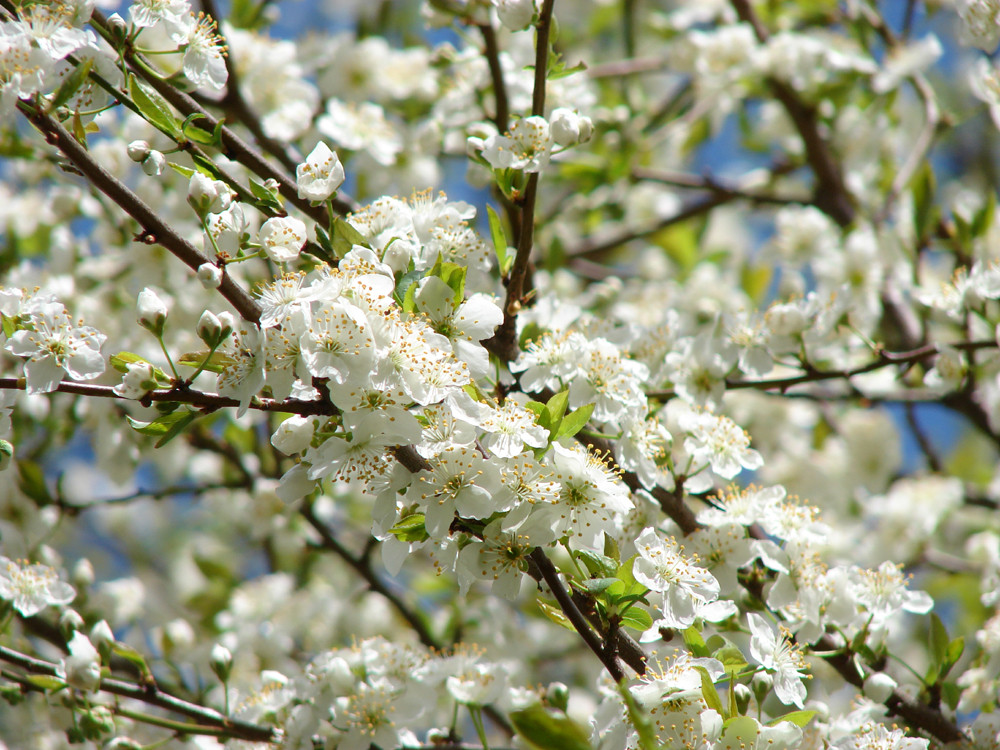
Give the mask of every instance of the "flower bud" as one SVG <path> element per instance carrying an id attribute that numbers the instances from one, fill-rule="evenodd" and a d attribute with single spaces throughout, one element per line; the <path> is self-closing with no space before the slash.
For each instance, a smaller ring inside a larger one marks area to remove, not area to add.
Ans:
<path id="1" fill-rule="evenodd" d="M 199 337 L 207 345 L 211 347 L 217 346 L 221 341 L 220 337 L 222 333 L 222 324 L 217 316 L 210 311 L 205 310 L 202 314 L 197 325 L 197 333 Z"/>
<path id="2" fill-rule="evenodd" d="M 61 672 L 67 683 L 72 687 L 87 692 L 96 691 L 99 686 L 101 678 L 101 668 L 99 654 L 85 634 L 77 631 L 69 642 L 70 655 L 62 660 Z"/>
<path id="3" fill-rule="evenodd" d="M 150 152 L 148 156 L 143 160 L 141 165 L 145 174 L 149 176 L 158 176 L 162 174 L 166 165 L 166 158 L 162 152 L 154 150 Z"/>
<path id="4" fill-rule="evenodd" d="M 192 174 L 188 191 L 188 202 L 201 217 L 209 213 L 220 213 L 229 207 L 232 197 L 228 187 L 222 181 L 214 180 L 198 171 Z"/>
<path id="5" fill-rule="evenodd" d="M 525 29 L 532 21 L 536 12 L 535 0 L 494 0 L 500 22 L 506 28 L 511 31 L 520 31 Z"/>
<path id="6" fill-rule="evenodd" d="M 91 642 L 101 651 L 111 647 L 115 642 L 115 638 L 110 626 L 106 620 L 101 620 L 91 629 L 90 636 Z"/>
<path id="7" fill-rule="evenodd" d="M 297 258 L 307 239 L 307 232 L 305 224 L 299 219 L 292 217 L 274 217 L 266 221 L 261 227 L 258 235 L 259 241 L 267 257 L 276 263 L 287 263 Z"/>
<path id="8" fill-rule="evenodd" d="M 748 709 L 753 695 L 752 691 L 747 685 L 741 684 L 736 684 L 733 688 L 736 705 L 740 715 L 746 715 Z"/>
<path id="9" fill-rule="evenodd" d="M 71 580 L 74 586 L 80 588 L 84 588 L 94 583 L 96 577 L 93 565 L 89 559 L 85 558 L 81 558 L 74 567 L 71 573 Z"/>
<path id="10" fill-rule="evenodd" d="M 152 151 L 150 144 L 144 140 L 135 140 L 128 144 L 127 149 L 127 153 L 130 159 L 135 162 L 140 163 L 144 161 L 149 156 Z"/>
<path id="11" fill-rule="evenodd" d="M 110 709 L 105 706 L 97 705 L 79 714 L 78 727 L 85 738 L 93 740 L 99 740 L 104 736 L 115 732 L 114 717 Z"/>
<path id="12" fill-rule="evenodd" d="M 227 682 L 231 672 L 233 659 L 232 655 L 228 648 L 220 644 L 216 644 L 211 651 L 211 668 L 223 684 Z"/>
<path id="13" fill-rule="evenodd" d="M 82 629 L 86 623 L 83 618 L 76 610 L 70 609 L 66 609 L 60 616 L 58 624 L 59 629 L 64 638 L 69 639 L 73 633 Z"/>
<path id="14" fill-rule="evenodd" d="M 865 679 L 863 685 L 863 692 L 864 696 L 878 703 L 882 703 L 888 699 L 896 688 L 898 684 L 892 677 L 883 672 L 874 672 Z"/>
<path id="15" fill-rule="evenodd" d="M 4 471 L 10 464 L 14 453 L 14 446 L 8 441 L 0 438 L 0 472 Z"/>
<path id="16" fill-rule="evenodd" d="M 140 292 L 137 302 L 138 322 L 155 336 L 161 339 L 168 310 L 166 305 L 153 289 L 147 287 Z"/>
<path id="17" fill-rule="evenodd" d="M 593 124 L 589 117 L 583 116 L 567 108 L 557 108 L 552 113 L 550 120 L 550 131 L 554 141 L 559 145 L 565 147 L 588 141 L 593 135 Z"/>
<path id="18" fill-rule="evenodd" d="M 211 290 L 219 288 L 221 284 L 223 273 L 222 268 L 213 263 L 204 263 L 199 266 L 197 270 L 197 278 L 204 288 Z"/>
<path id="19" fill-rule="evenodd" d="M 545 695 L 546 699 L 550 705 L 559 710 L 564 712 L 567 710 L 569 698 L 569 689 L 563 682 L 554 682 L 549 684 Z"/>

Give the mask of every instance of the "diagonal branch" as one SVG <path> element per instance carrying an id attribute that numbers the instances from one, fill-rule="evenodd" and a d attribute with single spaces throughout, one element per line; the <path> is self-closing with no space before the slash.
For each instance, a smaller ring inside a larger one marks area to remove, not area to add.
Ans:
<path id="1" fill-rule="evenodd" d="M 102 167 L 80 143 L 58 122 L 51 117 L 25 103 L 18 101 L 18 109 L 45 137 L 47 141 L 61 152 L 85 178 L 138 222 L 143 231 L 141 236 L 164 247 L 194 271 L 211 260 L 163 220 L 136 194 Z M 256 323 L 260 317 L 260 308 L 252 298 L 223 268 L 222 280 L 218 291 L 245 320 Z"/>

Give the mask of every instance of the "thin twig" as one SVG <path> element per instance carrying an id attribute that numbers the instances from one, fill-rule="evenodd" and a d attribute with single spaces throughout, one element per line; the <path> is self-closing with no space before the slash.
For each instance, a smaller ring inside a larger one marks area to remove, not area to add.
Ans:
<path id="1" fill-rule="evenodd" d="M 142 229 L 140 237 L 145 242 L 160 244 L 193 270 L 210 261 L 203 253 L 179 234 L 136 194 L 102 167 L 80 143 L 56 120 L 24 102 L 18 101 L 18 109 L 45 137 L 47 141 L 61 152 L 91 184 L 106 195 L 137 221 Z M 260 307 L 244 289 L 223 269 L 222 279 L 218 291 L 246 321 L 256 322 L 260 319 Z"/>

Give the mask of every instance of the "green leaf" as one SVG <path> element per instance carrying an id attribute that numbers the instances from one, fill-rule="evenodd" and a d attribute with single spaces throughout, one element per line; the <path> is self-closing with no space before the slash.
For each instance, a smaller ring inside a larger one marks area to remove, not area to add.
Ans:
<path id="1" fill-rule="evenodd" d="M 605 532 L 604 543 L 604 553 L 605 557 L 612 559 L 617 563 L 620 561 L 620 550 L 616 539 L 609 534 Z"/>
<path id="2" fill-rule="evenodd" d="M 693 626 L 683 630 L 682 635 L 687 649 L 695 656 L 700 658 L 709 657 L 711 653 L 702 637 L 701 632 Z"/>
<path id="3" fill-rule="evenodd" d="M 716 659 L 722 663 L 725 670 L 728 674 L 737 674 L 744 670 L 748 664 L 742 652 L 733 643 L 729 643 L 721 648 L 717 650 L 711 655 Z"/>
<path id="4" fill-rule="evenodd" d="M 549 440 L 554 441 L 564 437 L 571 437 L 576 434 L 585 427 L 591 416 L 594 410 L 596 404 L 586 404 L 565 416 L 560 423 L 555 434 Z"/>
<path id="5" fill-rule="evenodd" d="M 934 203 L 936 195 L 936 183 L 934 174 L 929 162 L 924 162 L 923 166 L 914 176 L 912 185 L 913 203 L 913 221 L 914 229 L 918 242 L 925 237 L 929 229 L 933 224 L 936 214 Z"/>
<path id="6" fill-rule="evenodd" d="M 962 690 L 960 686 L 953 682 L 948 681 L 942 684 L 942 696 L 951 710 L 955 711 L 961 698 Z"/>
<path id="7" fill-rule="evenodd" d="M 21 491 L 35 502 L 39 506 L 51 505 L 54 501 L 46 484 L 43 471 L 40 465 L 33 461 L 20 459 L 17 463 L 20 479 L 18 485 Z"/>
<path id="8" fill-rule="evenodd" d="M 617 576 L 618 565 L 614 560 L 610 558 L 590 550 L 583 549 L 574 552 L 574 557 L 583 562 L 591 576 L 613 578 L 613 580 L 619 580 L 613 577 Z"/>
<path id="9" fill-rule="evenodd" d="M 511 722 L 518 733 L 530 747 L 540 750 L 591 750 L 588 730 L 564 714 L 545 708 L 539 704 L 510 714 Z"/>
<path id="10" fill-rule="evenodd" d="M 799 727 L 805 727 L 818 712 L 814 710 L 800 710 L 791 712 L 768 722 L 768 726 L 775 726 L 782 722 L 789 722 Z"/>
<path id="11" fill-rule="evenodd" d="M 489 224 L 492 240 L 498 261 L 498 267 L 502 276 L 506 274 L 508 263 L 508 250 L 509 246 L 501 220 L 494 209 L 488 205 L 487 210 Z M 510 258 L 512 263 L 513 257 Z"/>
<path id="12" fill-rule="evenodd" d="M 337 217 L 334 221 L 333 227 L 332 250 L 337 258 L 342 258 L 356 245 L 360 245 L 365 247 L 369 247 L 369 241 L 356 228 L 343 218 Z"/>
<path id="13" fill-rule="evenodd" d="M 143 117 L 151 124 L 176 141 L 182 137 L 182 132 L 168 103 L 158 92 L 141 82 L 133 75 L 129 73 L 128 84 L 130 97 Z"/>
<path id="14" fill-rule="evenodd" d="M 593 596 L 598 596 L 614 585 L 620 583 L 617 578 L 606 577 L 604 578 L 595 578 L 587 579 L 582 582 L 582 586 Z"/>
<path id="15" fill-rule="evenodd" d="M 204 350 L 199 352 L 189 352 L 181 354 L 176 360 L 178 364 L 196 368 L 201 366 L 205 363 L 204 370 L 215 373 L 220 373 L 233 364 L 233 360 L 230 356 L 218 351 L 212 352 L 210 356 L 208 350 Z M 204 363 L 207 356 L 208 362 Z"/>
<path id="16" fill-rule="evenodd" d="M 402 519 L 388 530 L 399 540 L 405 542 L 421 542 L 427 540 L 429 537 L 425 527 L 425 516 L 419 513 L 415 513 Z"/>
<path id="17" fill-rule="evenodd" d="M 464 299 L 464 293 L 467 271 L 466 267 L 454 263 L 443 261 L 443 257 L 440 253 L 436 262 L 427 276 L 436 276 L 446 283 L 454 293 L 453 304 L 456 308 Z"/>
<path id="18" fill-rule="evenodd" d="M 940 674 L 940 670 L 944 665 L 950 640 L 945 627 L 939 616 L 935 613 L 931 613 L 930 618 L 930 629 L 928 635 L 932 669 L 936 672 L 935 679 L 931 682 L 936 682 L 937 675 Z"/>
<path id="19" fill-rule="evenodd" d="M 112 646 L 112 652 L 137 667 L 143 676 L 150 676 L 151 672 L 146 661 L 140 652 L 132 647 L 120 642 L 115 642 Z"/>
<path id="20" fill-rule="evenodd" d="M 74 68 L 58 87 L 49 106 L 49 111 L 53 111 L 66 104 L 77 92 L 85 83 L 93 66 L 93 58 L 88 58 Z"/>
<path id="21" fill-rule="evenodd" d="M 549 619 L 559 625 L 575 633 L 575 629 L 566 616 L 559 607 L 544 600 L 539 599 L 535 602 L 543 614 Z"/>
<path id="22" fill-rule="evenodd" d="M 181 130 L 184 137 L 188 140 L 202 145 L 211 146 L 221 146 L 218 139 L 220 132 L 210 132 L 194 124 L 197 119 L 208 119 L 205 115 L 196 112 L 186 117 L 181 126 Z"/>
<path id="23" fill-rule="evenodd" d="M 411 313 L 416 309 L 415 302 L 415 296 L 417 283 L 421 277 L 421 272 L 413 268 L 406 273 L 401 275 L 396 285 L 394 292 L 394 296 L 397 302 L 407 314 Z"/>
<path id="24" fill-rule="evenodd" d="M 621 625 L 642 632 L 649 630 L 653 625 L 653 618 L 646 610 L 640 607 L 631 607 L 621 614 Z"/>
<path id="25" fill-rule="evenodd" d="M 135 419 L 130 416 L 125 416 L 131 427 L 141 434 L 152 437 L 164 438 L 171 433 L 177 423 L 182 423 L 182 427 L 189 423 L 198 415 L 184 408 L 158 417 L 150 422 L 143 422 Z"/>
<path id="26" fill-rule="evenodd" d="M 695 667 L 699 673 L 701 678 L 701 688 L 702 694 L 709 708 L 716 710 L 721 716 L 725 717 L 726 713 L 724 709 L 719 695 L 711 677 L 705 667 Z"/>
<path id="27" fill-rule="evenodd" d="M 179 410 L 169 416 L 173 417 L 181 414 L 180 418 L 174 421 L 166 432 L 154 445 L 155 448 L 159 448 L 165 445 L 182 433 L 185 428 L 199 417 L 199 413 L 184 409 L 186 410 Z"/>
<path id="28" fill-rule="evenodd" d="M 131 352 L 122 351 L 111 356 L 109 360 L 112 367 L 123 374 L 127 372 L 128 365 L 137 363 L 146 364 L 151 364 L 145 358 Z M 159 368 L 154 366 L 153 371 L 154 377 L 160 382 L 167 384 L 171 383 L 171 378 L 163 371 Z"/>
<path id="29" fill-rule="evenodd" d="M 45 691 L 56 691 L 66 687 L 66 683 L 59 677 L 52 675 L 28 675 L 25 679 L 32 685 Z"/>

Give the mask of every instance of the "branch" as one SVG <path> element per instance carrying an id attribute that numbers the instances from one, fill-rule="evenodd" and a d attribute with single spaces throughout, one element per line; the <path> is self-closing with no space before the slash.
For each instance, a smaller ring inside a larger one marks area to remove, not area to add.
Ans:
<path id="1" fill-rule="evenodd" d="M 298 164 L 304 160 L 293 146 L 286 146 L 264 132 L 260 119 L 250 106 L 243 94 L 239 82 L 239 76 L 231 55 L 227 54 L 225 60 L 228 75 L 225 94 L 221 102 L 222 106 L 236 115 L 263 148 L 281 163 L 289 173 L 294 173 Z M 220 23 L 222 19 L 215 0 L 201 0 L 201 4 L 206 14 L 216 21 L 219 35 L 222 36 Z"/>
<path id="2" fill-rule="evenodd" d="M 252 742 L 264 742 L 273 743 L 279 740 L 278 734 L 272 729 L 225 716 L 219 712 L 194 703 L 182 700 L 160 690 L 155 684 L 142 685 L 105 677 L 100 683 L 99 690 L 135 700 L 193 718 L 206 727 L 224 730 L 227 736 Z M 58 664 L 31 657 L 0 645 L 0 660 L 13 664 L 31 673 L 57 676 Z M 31 683 L 23 679 L 22 685 Z M 8 673 L 8 678 L 14 677 Z"/>
<path id="3" fill-rule="evenodd" d="M 241 163 L 261 179 L 273 179 L 278 182 L 281 195 L 305 214 L 322 226 L 326 226 L 329 218 L 323 206 L 314 207 L 306 200 L 299 198 L 297 185 L 290 176 L 270 163 L 257 151 L 244 141 L 224 124 L 220 129 L 222 144 L 229 157 Z M 140 54 L 126 49 L 122 54 L 132 70 L 146 81 L 185 117 L 198 113 L 206 118 L 201 125 L 212 133 L 220 122 L 193 99 L 162 78 L 145 74 L 152 67 Z M 106 19 L 99 10 L 95 10 L 90 21 L 107 40 L 111 37 Z M 342 214 L 357 210 L 357 205 L 345 196 L 341 195 L 333 201 L 334 208 Z"/>
<path id="4" fill-rule="evenodd" d="M 814 205 L 828 215 L 841 226 L 847 226 L 853 222 L 856 212 L 850 193 L 847 189 L 839 163 L 835 157 L 829 144 L 821 134 L 816 109 L 806 105 L 790 85 L 769 76 L 767 82 L 775 97 L 782 105 L 792 121 L 802 140 L 806 153 L 806 158 L 816 178 Z M 741 21 L 747 23 L 752 27 L 759 42 L 764 43 L 769 39 L 769 32 L 754 12 L 749 0 L 731 0 L 732 5 Z"/>
<path id="5" fill-rule="evenodd" d="M 55 392 L 59 392 L 93 397 L 108 398 L 145 405 L 154 402 L 176 402 L 188 404 L 210 411 L 228 407 L 239 407 L 240 401 L 228 397 L 182 388 L 162 389 L 148 392 L 137 402 L 133 399 L 127 399 L 115 393 L 112 386 L 96 385 L 74 381 L 63 381 L 56 387 Z M 261 398 L 255 398 L 248 407 L 261 411 L 291 413 L 303 416 L 330 416 L 338 412 L 332 404 L 322 401 L 306 401 L 295 399 L 280 400 Z M 0 390 L 24 390 L 26 386 L 24 378 L 0 378 Z"/>
<path id="6" fill-rule="evenodd" d="M 195 271 L 210 260 L 157 215 L 141 198 L 102 167 L 80 143 L 59 123 L 51 117 L 19 100 L 18 109 L 45 137 L 47 142 L 59 150 L 88 181 L 111 199 L 138 222 L 143 231 L 139 237 L 160 244 Z M 260 308 L 252 298 L 223 268 L 222 280 L 218 291 L 244 319 L 256 323 L 260 317 Z"/>
<path id="7" fill-rule="evenodd" d="M 516 254 L 508 281 L 503 321 L 491 338 L 483 342 L 484 346 L 504 362 L 515 360 L 519 353 L 516 328 L 516 316 L 526 301 L 525 294 L 531 291 L 529 276 L 530 255 L 533 243 L 534 219 L 539 173 L 535 172 L 529 175 L 525 189 L 520 201 L 521 215 Z M 549 37 L 555 0 L 544 0 L 536 25 L 536 49 L 532 106 L 532 116 L 544 116 L 546 79 L 548 60 Z"/>
<path id="8" fill-rule="evenodd" d="M 567 618 L 593 653 L 599 658 L 615 682 L 620 683 L 626 676 L 615 655 L 607 650 L 599 637 L 590 626 L 561 581 L 556 568 L 540 548 L 536 548 L 529 556 L 538 569 L 542 578 L 549 587 Z"/>

